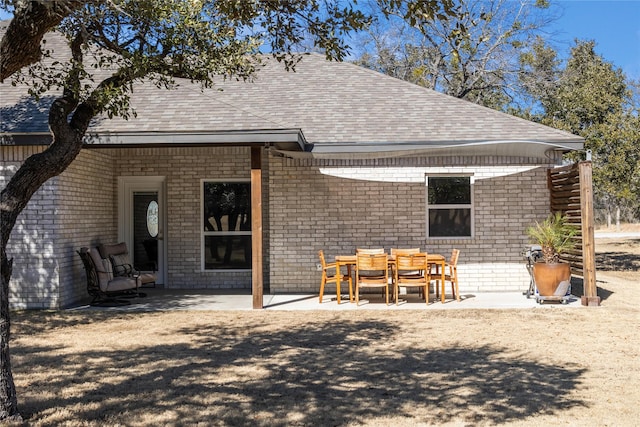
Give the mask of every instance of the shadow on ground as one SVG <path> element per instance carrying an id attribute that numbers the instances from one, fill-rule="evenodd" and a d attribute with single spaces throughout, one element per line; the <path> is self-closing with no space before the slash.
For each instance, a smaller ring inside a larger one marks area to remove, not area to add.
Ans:
<path id="1" fill-rule="evenodd" d="M 620 243 L 619 245 L 621 249 L 620 251 L 614 251 L 600 252 L 596 253 L 596 265 L 598 271 L 640 271 L 640 254 L 635 254 L 625 250 L 630 244 L 640 246 L 640 239 Z M 616 246 L 616 244 L 612 242 L 611 246 Z"/>
<path id="2" fill-rule="evenodd" d="M 74 425 L 151 425 L 155 423 L 187 425 L 342 425 L 398 416 L 416 424 L 440 424 L 451 421 L 495 425 L 534 416 L 539 413 L 553 414 L 586 403 L 572 397 L 570 391 L 576 389 L 585 370 L 570 365 L 556 366 L 524 356 L 514 357 L 505 349 L 489 345 L 466 347 L 433 348 L 420 334 L 414 341 L 393 340 L 399 326 L 393 322 L 341 320 L 330 325 L 307 322 L 304 327 L 274 329 L 256 324 L 248 334 L 246 324 L 237 326 L 220 323 L 168 332 L 185 337 L 184 343 L 144 346 L 128 351 L 86 351 L 79 354 L 59 354 L 58 349 L 43 345 L 19 346 L 13 350 L 16 357 L 15 375 L 33 374 L 25 390 L 21 390 L 21 411 L 29 423 L 52 423 L 45 418 L 55 409 L 55 423 Z"/>
<path id="3" fill-rule="evenodd" d="M 571 281 L 571 293 L 578 298 L 581 298 L 581 296 L 585 295 L 584 288 L 584 278 L 572 276 Z M 597 294 L 601 299 L 601 301 L 604 301 L 610 297 L 614 293 L 601 285 L 606 284 L 606 282 L 598 281 L 596 282 L 597 290 Z"/>

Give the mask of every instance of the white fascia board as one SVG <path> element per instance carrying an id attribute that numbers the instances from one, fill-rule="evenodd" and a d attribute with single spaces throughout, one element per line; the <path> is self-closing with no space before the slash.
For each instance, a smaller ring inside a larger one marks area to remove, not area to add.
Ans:
<path id="1" fill-rule="evenodd" d="M 216 145 L 220 144 L 231 145 L 270 144 L 285 146 L 289 149 L 298 150 L 310 150 L 310 145 L 306 141 L 300 129 L 281 129 L 277 130 L 226 131 L 200 132 L 115 132 L 86 134 L 84 142 L 87 146 L 100 147 L 137 146 L 156 146 L 169 145 L 173 146 L 186 145 Z"/>

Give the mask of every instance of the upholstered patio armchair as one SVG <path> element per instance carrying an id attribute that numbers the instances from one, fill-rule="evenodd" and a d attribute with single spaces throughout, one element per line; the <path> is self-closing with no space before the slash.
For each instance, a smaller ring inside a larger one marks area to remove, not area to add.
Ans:
<path id="1" fill-rule="evenodd" d="M 127 300 L 118 299 L 119 296 L 138 296 L 139 281 L 137 277 L 130 277 L 126 276 L 114 277 L 110 259 L 103 259 L 96 248 L 90 248 L 83 247 L 78 252 L 84 265 L 87 279 L 87 291 L 93 298 L 90 304 L 95 305 L 108 302 L 112 302 L 122 304 L 130 304 Z"/>
<path id="2" fill-rule="evenodd" d="M 101 244 L 98 248 L 101 258 L 110 260 L 113 270 L 114 277 L 138 277 L 141 287 L 145 287 L 145 285 L 155 285 L 157 278 L 157 274 L 155 271 L 150 273 L 137 271 L 132 264 L 128 249 L 125 242 L 121 242 L 116 244 Z"/>

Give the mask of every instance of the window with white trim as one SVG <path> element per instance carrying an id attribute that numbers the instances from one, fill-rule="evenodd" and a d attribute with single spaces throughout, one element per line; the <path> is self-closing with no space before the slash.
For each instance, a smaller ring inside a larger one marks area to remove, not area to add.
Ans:
<path id="1" fill-rule="evenodd" d="M 251 268 L 251 185 L 249 181 L 216 181 L 202 180 L 202 224 L 201 228 L 202 238 L 201 250 L 203 270 L 246 270 Z"/>
<path id="2" fill-rule="evenodd" d="M 427 176 L 426 181 L 427 193 L 426 197 L 427 203 L 427 237 L 444 238 L 471 237 L 473 233 L 473 176 L 447 176 L 441 175 L 439 176 Z"/>

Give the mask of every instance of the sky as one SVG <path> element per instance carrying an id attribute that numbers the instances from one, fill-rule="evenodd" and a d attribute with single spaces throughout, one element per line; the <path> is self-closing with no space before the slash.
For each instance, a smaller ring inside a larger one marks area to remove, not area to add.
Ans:
<path id="1" fill-rule="evenodd" d="M 563 56 L 567 56 L 574 39 L 588 39 L 596 41 L 596 52 L 622 70 L 632 79 L 640 80 L 640 0 L 549 0 L 559 5 L 563 15 L 548 28 L 554 32 L 554 39 Z M 0 12 L 0 19 L 5 19 L 9 17 L 4 12 Z"/>
<path id="2" fill-rule="evenodd" d="M 568 0 L 560 1 L 556 0 L 563 11 L 562 17 L 553 23 L 551 27 L 556 32 L 554 39 L 561 43 L 558 47 L 567 53 L 575 38 L 594 40 L 596 44 L 596 52 L 622 70 L 632 79 L 640 80 L 640 0 Z"/>

